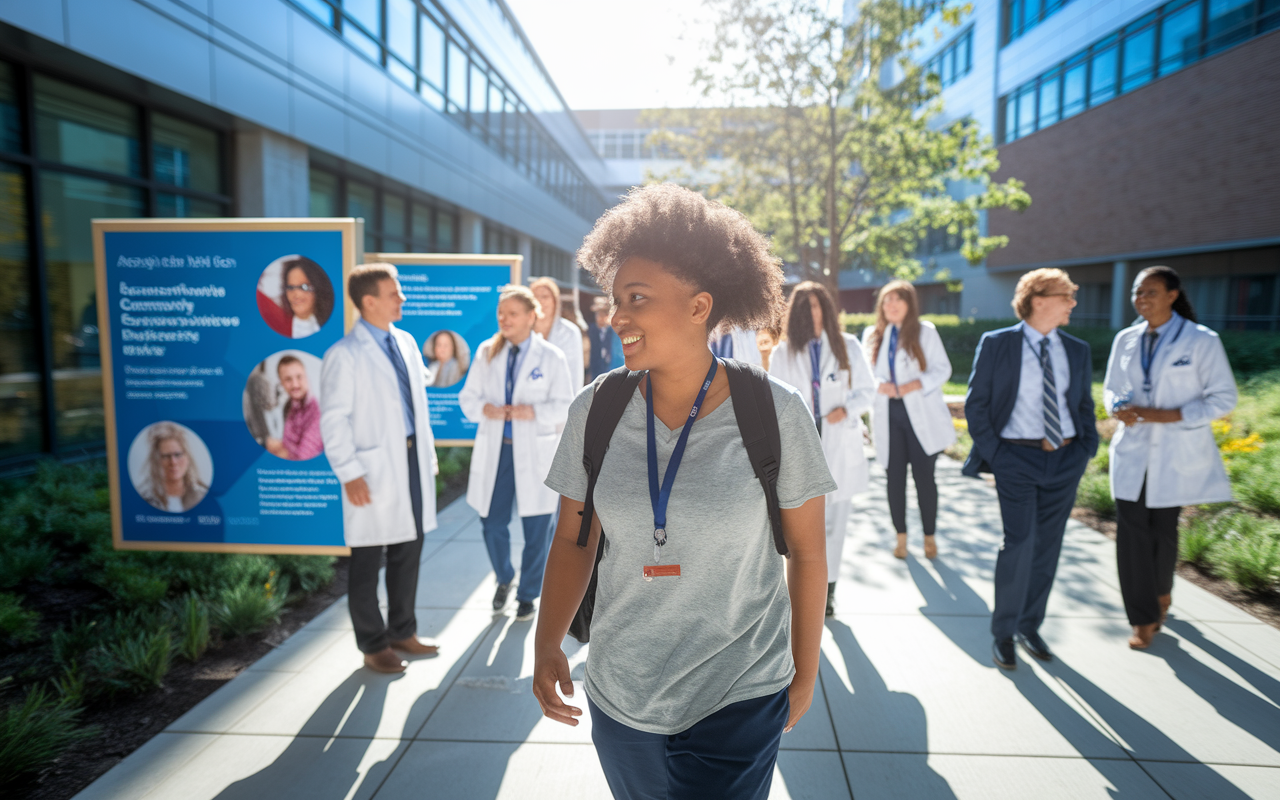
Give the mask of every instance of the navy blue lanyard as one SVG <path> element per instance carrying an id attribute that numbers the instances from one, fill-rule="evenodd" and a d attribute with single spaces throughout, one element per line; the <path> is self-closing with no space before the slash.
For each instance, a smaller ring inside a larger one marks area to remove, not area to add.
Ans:
<path id="1" fill-rule="evenodd" d="M 655 562 L 659 561 L 660 549 L 666 542 L 666 512 L 673 484 L 685 450 L 691 429 L 717 371 L 718 361 L 715 357 L 694 403 L 669 460 L 666 472 L 659 488 L 658 468 L 652 381 L 650 376 L 646 376 L 648 478 L 654 519 Z"/>
<path id="2" fill-rule="evenodd" d="M 896 354 L 898 347 L 898 328 L 895 324 L 891 329 L 889 340 L 888 354 L 889 368 L 891 376 L 891 380 L 895 385 L 897 384 L 896 373 Z"/>
<path id="3" fill-rule="evenodd" d="M 1140 341 L 1140 361 L 1144 376 L 1144 391 L 1149 394 L 1152 390 L 1152 383 L 1151 372 L 1154 365 L 1156 355 L 1167 338 L 1174 342 L 1179 337 L 1186 322 L 1185 318 L 1180 317 L 1181 321 L 1176 331 L 1171 338 L 1167 334 L 1163 336 L 1157 336 L 1154 348 L 1148 353 L 1146 342 Z M 1148 328 L 1148 332 L 1144 334 L 1144 338 L 1151 332 Z"/>

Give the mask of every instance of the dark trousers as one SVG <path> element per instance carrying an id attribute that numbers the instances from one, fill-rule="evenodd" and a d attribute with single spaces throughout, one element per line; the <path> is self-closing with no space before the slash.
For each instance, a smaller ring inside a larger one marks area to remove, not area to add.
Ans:
<path id="1" fill-rule="evenodd" d="M 937 454 L 927 455 L 920 444 L 912 426 L 902 399 L 890 398 L 889 403 L 889 448 L 887 468 L 887 491 L 891 516 L 896 532 L 906 533 L 906 477 L 908 463 L 911 468 L 921 515 L 923 532 L 927 536 L 935 535 L 938 495 L 934 472 Z"/>
<path id="2" fill-rule="evenodd" d="M 591 716 L 593 741 L 614 800 L 708 800 L 715 797 L 737 800 L 765 800 L 769 795 L 782 732 L 789 717 L 789 697 L 786 689 L 775 694 L 730 704 L 678 734 L 671 736 L 640 731 L 611 719 L 587 698 Z"/>
<path id="3" fill-rule="evenodd" d="M 516 492 L 512 445 L 503 443 L 488 516 L 482 518 L 482 532 L 497 582 L 501 584 L 510 583 L 516 574 L 510 558 L 510 534 L 509 527 Z M 522 517 L 524 537 L 520 583 L 517 589 L 516 598 L 518 602 L 531 602 L 540 596 L 553 530 L 554 514 Z"/>
<path id="4" fill-rule="evenodd" d="M 1073 442 L 1053 452 L 1002 442 L 991 464 L 996 483 L 1002 518 L 1004 539 L 997 558 L 995 573 L 995 594 L 991 630 L 997 640 L 1010 639 L 1016 633 L 1031 634 L 1036 632 L 1043 621 L 1059 558 L 1066 524 L 1073 506 L 1078 484 L 1088 460 L 1081 444 Z"/>
<path id="5" fill-rule="evenodd" d="M 387 546 L 352 547 L 349 565 L 349 608 L 358 647 L 363 653 L 375 653 L 387 648 L 390 642 L 403 640 L 415 635 L 417 630 L 415 603 L 422 544 L 422 492 L 415 437 L 409 437 L 407 443 L 409 470 L 409 491 L 417 533 L 416 540 Z M 384 623 L 377 597 L 377 583 L 384 550 L 386 554 L 386 583 L 388 599 L 388 616 Z"/>
<path id="6" fill-rule="evenodd" d="M 1182 507 L 1162 508 L 1148 508 L 1145 503 L 1145 482 L 1137 502 L 1116 499 L 1117 529 L 1116 547 L 1120 586 L 1127 616 L 1131 625 L 1147 625 L 1160 621 L 1161 611 L 1157 597 L 1171 593 L 1178 556 L 1178 519 Z"/>

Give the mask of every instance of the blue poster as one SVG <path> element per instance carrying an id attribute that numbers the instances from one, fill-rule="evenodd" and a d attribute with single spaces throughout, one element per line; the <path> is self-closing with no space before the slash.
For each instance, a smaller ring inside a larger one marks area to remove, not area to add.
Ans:
<path id="1" fill-rule="evenodd" d="M 256 230 L 237 220 L 238 230 L 180 230 L 102 223 L 100 287 L 105 287 L 102 328 L 110 347 L 109 407 L 114 407 L 114 469 L 118 486 L 119 542 L 124 546 L 146 542 L 201 549 L 340 547 L 344 546 L 340 486 L 324 456 L 319 425 L 320 362 L 326 350 L 343 336 L 344 232 L 333 222 L 325 229 L 279 230 L 281 223 L 264 223 Z"/>
<path id="2" fill-rule="evenodd" d="M 403 317 L 397 325 L 412 334 L 422 348 L 424 357 L 432 373 L 432 385 L 427 389 L 433 434 L 438 443 L 469 443 L 475 439 L 477 425 L 465 419 L 458 405 L 458 396 L 473 358 L 480 345 L 496 333 L 498 296 L 501 288 L 512 281 L 512 265 L 410 264 L 395 262 L 404 296 Z"/>

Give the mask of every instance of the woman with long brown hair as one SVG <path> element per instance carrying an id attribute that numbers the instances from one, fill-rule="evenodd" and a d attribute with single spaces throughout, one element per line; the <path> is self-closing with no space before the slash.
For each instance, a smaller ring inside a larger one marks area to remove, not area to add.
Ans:
<path id="1" fill-rule="evenodd" d="M 857 339 L 841 330 L 837 310 L 826 288 L 817 282 L 802 282 L 794 288 L 783 316 L 784 340 L 773 350 L 769 370 L 771 375 L 798 389 L 820 434 L 824 456 L 838 488 L 826 496 L 825 515 L 828 583 L 827 616 L 834 615 L 834 595 L 853 495 L 867 489 L 870 471 L 863 450 L 863 427 L 861 415 L 869 409 L 876 387 Z"/>
<path id="2" fill-rule="evenodd" d="M 864 331 L 864 350 L 868 354 L 878 386 L 872 410 L 872 425 L 877 463 L 886 470 L 888 500 L 897 538 L 894 556 L 903 559 L 907 557 L 906 472 L 909 463 L 916 488 L 924 536 L 924 552 L 927 558 L 937 557 L 935 534 L 938 496 L 934 472 L 937 455 L 957 438 L 941 389 L 953 372 L 940 336 L 932 323 L 920 320 L 917 290 L 907 281 L 895 280 L 880 289 L 875 308 L 876 322 Z"/>

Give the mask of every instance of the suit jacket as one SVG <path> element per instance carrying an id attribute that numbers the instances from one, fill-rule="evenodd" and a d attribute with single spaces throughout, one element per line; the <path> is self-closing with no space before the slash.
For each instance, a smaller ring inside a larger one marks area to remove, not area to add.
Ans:
<path id="1" fill-rule="evenodd" d="M 990 464 L 1001 441 L 1000 433 L 1010 420 L 1018 394 L 1022 361 L 1023 334 L 1019 325 L 984 333 L 977 347 L 965 403 L 965 412 L 973 447 L 962 469 L 963 474 L 976 478 L 980 472 L 991 472 Z M 1091 392 L 1092 368 L 1090 347 L 1087 342 L 1058 330 L 1071 368 L 1067 394 L 1067 406 L 1077 433 L 1076 438 L 1090 458 L 1096 453 L 1099 441 Z"/>
<path id="2" fill-rule="evenodd" d="M 589 368 L 593 380 L 600 375 L 624 364 L 620 340 L 610 326 L 603 329 L 605 339 L 608 346 L 608 356 L 605 356 L 601 342 L 601 329 L 590 323 L 588 332 L 591 346 Z"/>

